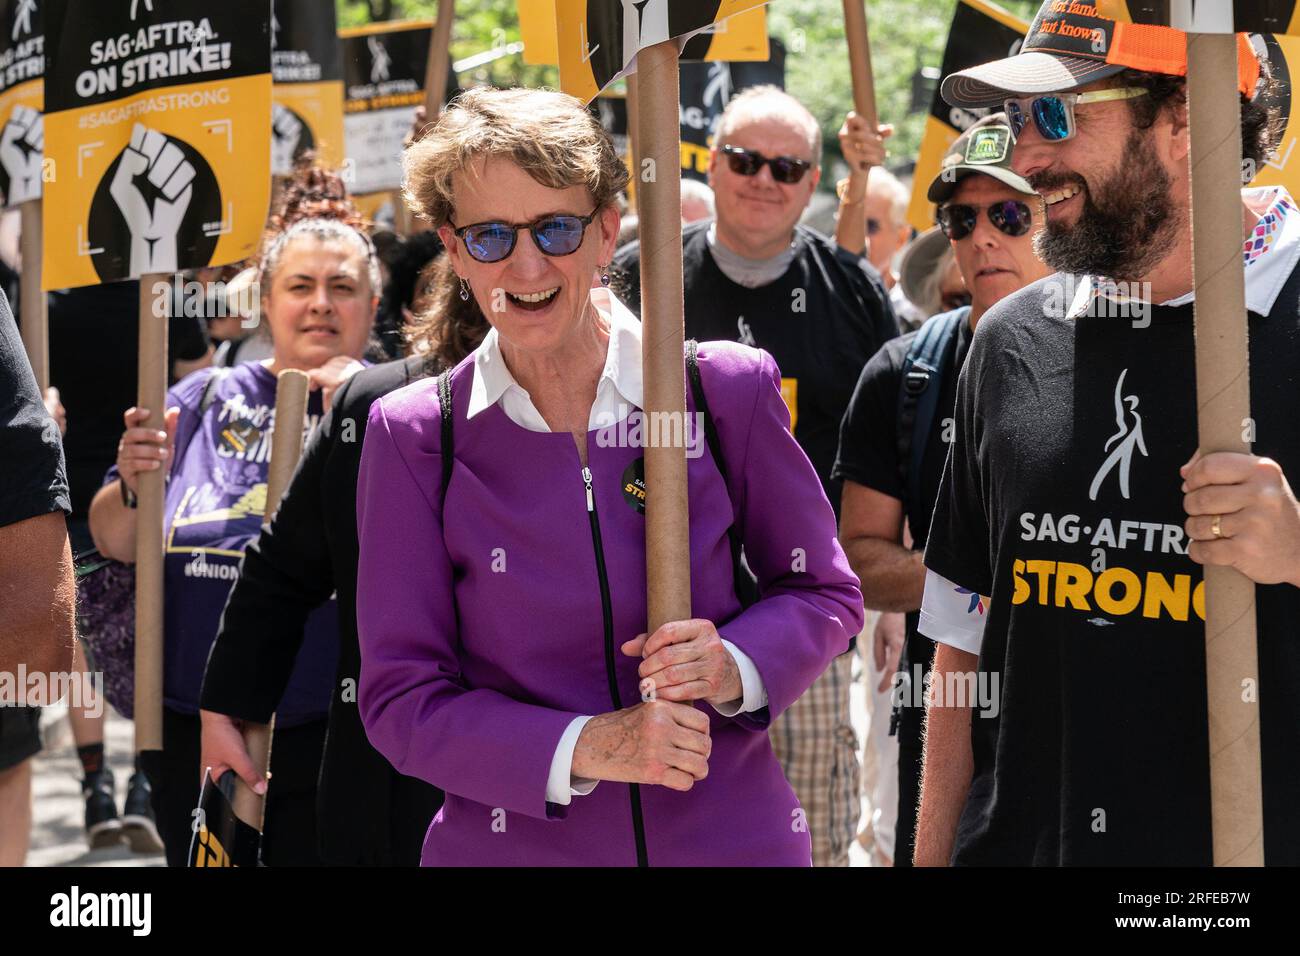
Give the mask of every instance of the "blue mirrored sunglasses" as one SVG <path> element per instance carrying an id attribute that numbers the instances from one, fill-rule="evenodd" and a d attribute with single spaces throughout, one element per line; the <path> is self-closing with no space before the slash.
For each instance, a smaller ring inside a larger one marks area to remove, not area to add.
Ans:
<path id="1" fill-rule="evenodd" d="M 519 230 L 526 229 L 530 232 L 537 247 L 543 254 L 555 257 L 566 256 L 576 252 L 584 240 L 586 227 L 596 218 L 597 210 L 587 216 L 548 215 L 528 223 L 509 223 L 502 221 L 487 221 L 459 227 L 449 221 L 455 235 L 462 240 L 469 255 L 477 261 L 488 263 L 499 262 L 509 257 L 514 250 Z"/>
<path id="2" fill-rule="evenodd" d="M 1083 93 L 1061 93 L 1028 98 L 1009 98 L 1004 101 L 1004 108 L 1013 136 L 1017 138 L 1031 120 L 1042 137 L 1047 141 L 1058 142 L 1072 138 L 1076 132 L 1074 110 L 1077 105 L 1129 99 L 1149 94 L 1146 88 L 1124 87 Z"/>

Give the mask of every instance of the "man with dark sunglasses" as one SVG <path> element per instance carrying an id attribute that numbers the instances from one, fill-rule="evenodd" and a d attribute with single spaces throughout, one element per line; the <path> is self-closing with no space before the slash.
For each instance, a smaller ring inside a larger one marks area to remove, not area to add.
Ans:
<path id="1" fill-rule="evenodd" d="M 1099 18 L 1090 3 L 1044 3 L 1018 55 L 949 75 L 941 91 L 960 108 L 1009 107 L 1016 139 L 1012 167 L 1042 195 L 1048 215 L 1037 249 L 1058 273 L 1002 301 L 981 322 L 958 386 L 953 441 L 927 542 L 920 629 L 939 644 L 933 664 L 916 864 L 1208 866 L 1213 860 L 1206 694 L 1204 564 L 1232 565 L 1254 581 L 1259 677 L 1242 686 L 1260 708 L 1264 860 L 1271 865 L 1300 865 L 1300 661 L 1300 506 L 1287 479 L 1300 480 L 1300 267 L 1300 213 L 1284 188 L 1244 189 L 1238 220 L 1220 224 L 1241 234 L 1249 324 L 1251 418 L 1242 423 L 1255 454 L 1197 453 L 1186 42 L 1172 30 Z M 1238 84 L 1244 169 L 1261 168 L 1274 142 L 1271 80 L 1246 38 L 1238 36 Z"/>
<path id="2" fill-rule="evenodd" d="M 882 664 L 898 650 L 884 646 L 890 628 L 877 629 L 874 656 L 884 678 L 878 691 L 895 684 L 893 725 L 898 737 L 898 814 L 895 828 L 894 865 L 911 866 L 921 767 L 923 709 L 907 689 L 923 687 L 935 645 L 916 631 L 926 572 L 921 560 L 951 435 L 957 380 L 979 319 L 998 302 L 1051 272 L 1034 253 L 1033 236 L 1042 226 L 1041 201 L 1028 183 L 1011 169 L 1011 131 L 1002 113 L 979 121 L 953 143 L 928 191 L 971 296 L 971 304 L 931 318 L 921 329 L 887 343 L 865 367 L 843 422 L 835 475 L 844 480 L 840 536 L 842 544 L 860 582 L 867 607 L 881 612 L 906 612 L 906 636 L 898 669 Z M 904 521 L 911 530 L 911 548 L 904 545 Z"/>
<path id="3" fill-rule="evenodd" d="M 825 236 L 798 224 L 820 179 L 821 133 L 816 120 L 800 102 L 774 86 L 751 87 L 732 99 L 720 120 L 710 160 L 710 182 L 715 194 L 716 220 L 683 229 L 685 332 L 690 339 L 739 341 L 769 351 L 778 363 L 794 436 L 815 467 L 838 514 L 840 482 L 831 478 L 840 421 L 862 368 L 883 342 L 897 335 L 896 323 L 879 280 Z M 846 865 L 859 814 L 858 771 L 855 737 L 849 717 L 850 653 L 837 658 L 823 676 L 771 727 L 772 744 L 802 805 L 812 840 L 814 865 Z M 614 261 L 629 282 L 621 297 L 635 311 L 639 311 L 639 247 L 634 242 L 621 250 Z"/>

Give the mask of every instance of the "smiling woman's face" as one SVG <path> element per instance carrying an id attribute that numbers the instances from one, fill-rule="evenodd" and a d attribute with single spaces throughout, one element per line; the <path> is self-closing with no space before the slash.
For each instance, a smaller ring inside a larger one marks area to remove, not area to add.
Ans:
<path id="1" fill-rule="evenodd" d="M 268 321 L 278 367 L 313 369 L 340 354 L 360 359 L 366 346 L 378 301 L 371 287 L 366 256 L 358 244 L 324 240 L 308 235 L 291 240 L 281 255 L 263 300 L 263 313 Z"/>
<path id="2" fill-rule="evenodd" d="M 527 229 L 519 229 L 512 254 L 500 262 L 482 263 L 473 258 L 449 225 L 439 229 L 457 275 L 467 280 L 483 314 L 510 346 L 541 354 L 563 348 L 580 329 L 595 275 L 613 259 L 620 217 L 613 207 L 604 209 L 587 227 L 578 250 L 566 256 L 544 255 Z M 516 164 L 503 158 L 479 159 L 453 178 L 453 218 L 456 228 L 491 221 L 526 223 L 554 213 L 583 217 L 592 214 L 594 203 L 585 185 L 556 189 L 540 184 Z"/>

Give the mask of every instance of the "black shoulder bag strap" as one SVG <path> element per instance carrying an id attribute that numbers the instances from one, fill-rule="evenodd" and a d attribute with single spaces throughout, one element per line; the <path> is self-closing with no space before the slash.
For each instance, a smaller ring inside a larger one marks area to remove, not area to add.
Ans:
<path id="1" fill-rule="evenodd" d="M 709 409 L 698 364 L 697 352 L 698 342 L 692 339 L 685 343 L 687 368 L 695 406 L 703 419 L 706 442 L 730 497 L 727 469 L 715 423 Z M 752 606 L 760 598 L 756 579 L 743 560 L 742 545 L 734 520 L 727 531 L 731 549 L 735 592 L 743 609 Z"/>
<path id="2" fill-rule="evenodd" d="M 454 444 L 453 409 L 451 379 L 452 369 L 447 369 L 438 376 L 437 382 L 441 419 L 441 446 L 442 478 L 440 490 L 441 505 L 445 507 L 446 495 L 454 464 Z"/>

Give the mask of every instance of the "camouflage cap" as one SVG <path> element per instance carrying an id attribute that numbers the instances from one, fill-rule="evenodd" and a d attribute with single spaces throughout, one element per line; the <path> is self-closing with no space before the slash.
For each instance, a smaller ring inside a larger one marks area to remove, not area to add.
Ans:
<path id="1" fill-rule="evenodd" d="M 1034 195 L 1035 191 L 1028 182 L 1011 168 L 1011 159 L 1014 142 L 1006 114 L 995 113 L 980 120 L 965 131 L 951 146 L 941 162 L 941 170 L 928 187 L 927 199 L 940 204 L 949 200 L 955 191 L 960 180 L 971 174 L 988 175 L 1025 194 Z"/>

